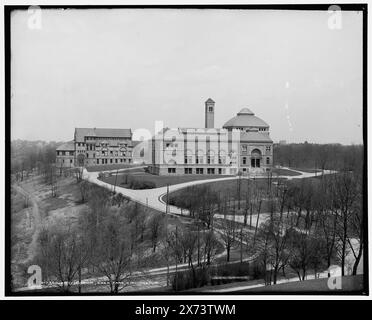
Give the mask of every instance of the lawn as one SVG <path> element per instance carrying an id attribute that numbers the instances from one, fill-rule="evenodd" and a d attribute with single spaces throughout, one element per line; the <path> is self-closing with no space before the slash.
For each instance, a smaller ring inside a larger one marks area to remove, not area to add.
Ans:
<path id="1" fill-rule="evenodd" d="M 328 286 L 328 278 L 315 279 L 303 281 L 298 281 L 267 286 L 260 287 L 238 291 L 239 292 L 268 292 L 272 293 L 279 292 L 316 292 L 335 293 L 345 291 L 363 291 L 363 275 L 358 275 L 356 276 L 346 276 L 342 277 L 342 290 L 330 290 Z"/>
<path id="2" fill-rule="evenodd" d="M 193 181 L 200 180 L 214 179 L 221 178 L 230 177 L 232 176 L 220 175 L 194 175 L 172 176 L 160 176 L 147 173 L 142 171 L 133 172 L 126 174 L 118 174 L 116 184 L 123 187 L 130 187 L 126 181 L 128 175 L 128 180 L 140 182 L 149 182 L 157 188 L 161 187 Z M 100 178 L 100 180 L 110 184 L 115 184 L 116 175 L 114 173 L 112 176 Z"/>
<path id="3" fill-rule="evenodd" d="M 211 182 L 195 187 L 203 188 L 207 186 L 211 188 L 211 190 L 216 192 L 222 195 L 227 195 L 231 198 L 238 199 L 238 189 L 239 179 L 230 180 Z M 268 181 L 266 178 L 262 178 L 253 180 L 251 179 L 249 180 L 241 178 L 240 183 L 240 199 L 244 200 L 247 193 L 248 188 L 259 188 L 266 191 L 268 185 Z M 182 194 L 185 189 L 181 189 L 170 193 L 170 197 L 176 197 Z M 271 182 L 276 182 L 279 180 L 283 181 L 283 179 L 279 179 L 273 178 Z"/>
<path id="4" fill-rule="evenodd" d="M 86 167 L 86 170 L 89 172 L 97 172 L 114 170 L 123 169 L 134 167 L 138 166 L 138 164 L 109 164 L 105 165 L 101 165 L 91 166 Z"/>

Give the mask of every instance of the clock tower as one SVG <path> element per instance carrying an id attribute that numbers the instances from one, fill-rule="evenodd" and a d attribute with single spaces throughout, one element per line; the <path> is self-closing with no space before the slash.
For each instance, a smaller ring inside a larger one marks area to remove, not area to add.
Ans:
<path id="1" fill-rule="evenodd" d="M 214 128 L 214 113 L 215 103 L 210 97 L 205 103 L 205 128 Z"/>

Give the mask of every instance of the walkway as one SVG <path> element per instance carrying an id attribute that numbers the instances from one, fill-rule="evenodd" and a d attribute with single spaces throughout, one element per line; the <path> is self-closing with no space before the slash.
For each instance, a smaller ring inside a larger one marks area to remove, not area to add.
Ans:
<path id="1" fill-rule="evenodd" d="M 162 199 L 167 193 L 167 187 L 163 187 L 151 189 L 138 190 L 128 189 L 116 185 L 115 190 L 134 201 L 142 204 L 159 211 L 166 213 L 167 205 Z M 214 179 L 200 180 L 193 181 L 172 185 L 169 186 L 169 193 L 188 187 L 213 182 L 232 180 L 240 179 L 237 175 L 236 177 L 227 177 Z M 83 178 L 91 182 L 109 189 L 113 189 L 113 186 L 98 179 L 98 172 L 89 172 L 84 168 L 83 174 Z M 290 180 L 314 177 L 322 173 L 316 173 L 304 172 L 295 170 L 302 175 L 290 176 L 278 176 L 278 178 L 284 178 Z M 181 215 L 181 208 L 169 205 L 168 210 L 169 214 Z M 328 170 L 324 170 L 323 174 L 325 175 L 334 173 L 337 171 Z M 143 167 L 133 167 L 126 169 L 122 169 L 121 172 L 141 168 Z M 250 179 L 247 177 L 242 175 L 241 179 Z M 187 215 L 187 213 L 184 209 L 182 213 Z M 285 166 L 281 168 L 291 170 Z M 109 172 L 116 172 L 116 170 L 106 171 Z"/>

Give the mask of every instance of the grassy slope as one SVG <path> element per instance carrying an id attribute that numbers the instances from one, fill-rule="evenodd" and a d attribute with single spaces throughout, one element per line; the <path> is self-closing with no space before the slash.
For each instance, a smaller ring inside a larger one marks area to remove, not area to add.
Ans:
<path id="1" fill-rule="evenodd" d="M 243 290 L 238 292 L 245 292 L 249 293 L 260 292 L 280 293 L 287 292 L 321 292 L 330 293 L 336 294 L 338 290 L 330 290 L 327 284 L 329 278 L 324 278 L 320 279 L 292 282 L 274 285 Z M 363 275 L 358 275 L 356 276 L 346 276 L 342 278 L 342 288 L 340 291 L 363 291 Z"/>
<path id="2" fill-rule="evenodd" d="M 213 175 L 195 175 L 173 176 L 158 176 L 143 172 L 132 173 L 127 175 L 131 177 L 129 179 L 140 181 L 144 181 L 153 182 L 157 187 L 163 187 L 169 185 L 177 184 L 186 182 L 200 180 L 215 179 L 223 177 L 227 177 L 229 176 Z M 115 184 L 116 175 L 111 176 L 100 179 L 106 183 Z M 119 174 L 117 178 L 117 185 L 119 186 L 126 187 L 126 185 L 123 181 L 125 174 Z"/>
<path id="3" fill-rule="evenodd" d="M 90 172 L 97 172 L 113 170 L 128 168 L 136 166 L 138 166 L 138 164 L 135 165 L 131 164 L 109 164 L 105 165 L 101 165 L 91 166 L 86 167 L 87 171 Z"/>
<path id="4" fill-rule="evenodd" d="M 12 188 L 11 201 L 11 231 L 12 273 L 14 280 L 15 286 L 23 286 L 29 275 L 26 272 L 28 266 L 31 265 L 37 251 L 37 238 L 39 230 L 43 225 L 47 226 L 58 223 L 62 218 L 71 222 L 75 221 L 81 209 L 87 206 L 78 204 L 80 196 L 75 180 L 71 177 L 67 178 L 63 177 L 58 181 L 57 197 L 51 197 L 50 187 L 44 184 L 42 177 L 33 177 Z M 30 199 L 28 208 L 24 208 L 25 194 L 29 194 Z"/>

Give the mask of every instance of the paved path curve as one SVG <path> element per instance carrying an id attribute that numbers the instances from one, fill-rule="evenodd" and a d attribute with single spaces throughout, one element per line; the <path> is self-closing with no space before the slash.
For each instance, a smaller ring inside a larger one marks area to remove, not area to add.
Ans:
<path id="1" fill-rule="evenodd" d="M 167 192 L 167 187 L 163 187 L 151 189 L 137 190 L 129 189 L 118 186 L 116 186 L 115 190 L 134 201 L 160 211 L 166 213 L 166 204 L 162 199 Z M 198 180 L 172 185 L 169 186 L 169 193 L 188 187 L 213 182 L 232 180 L 240 178 L 236 176 L 234 177 L 226 177 L 214 179 Z M 85 168 L 83 171 L 83 178 L 91 182 L 109 189 L 112 189 L 112 185 L 98 179 L 98 172 L 88 172 Z M 296 170 L 301 175 L 291 176 L 285 176 L 287 175 L 278 176 L 278 178 L 284 178 L 289 180 L 313 177 L 322 173 L 316 173 L 304 172 Z M 179 215 L 181 214 L 181 209 L 174 206 L 168 206 L 168 213 Z M 125 171 L 129 171 L 134 169 L 143 168 L 143 167 L 134 167 L 121 170 L 121 172 Z M 330 170 L 324 170 L 323 174 L 331 174 L 337 172 Z M 283 169 L 295 171 L 284 166 Z M 241 179 L 249 179 L 245 176 L 242 176 Z M 117 172 L 115 170 L 105 172 Z M 184 209 L 182 213 L 186 213 Z"/>

